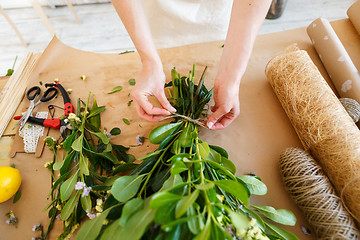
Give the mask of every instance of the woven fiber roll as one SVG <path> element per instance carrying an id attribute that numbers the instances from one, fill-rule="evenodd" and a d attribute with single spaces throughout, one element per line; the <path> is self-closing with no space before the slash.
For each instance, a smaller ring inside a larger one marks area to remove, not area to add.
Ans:
<path id="1" fill-rule="evenodd" d="M 306 51 L 298 50 L 279 55 L 273 58 L 266 67 L 266 75 L 276 94 L 281 104 L 288 116 L 302 143 L 306 150 L 309 150 L 322 167 L 349 210 L 357 220 L 360 218 L 360 132 L 353 121 L 323 78 Z"/>
<path id="2" fill-rule="evenodd" d="M 294 201 L 304 214 L 307 220 L 312 225 L 318 239 L 326 240 L 343 239 L 360 239 L 360 234 L 352 218 L 342 205 L 341 200 L 336 194 L 334 189 L 329 180 L 317 162 L 308 154 L 304 151 L 296 148 L 288 148 L 280 157 L 280 169 L 285 186 Z"/>

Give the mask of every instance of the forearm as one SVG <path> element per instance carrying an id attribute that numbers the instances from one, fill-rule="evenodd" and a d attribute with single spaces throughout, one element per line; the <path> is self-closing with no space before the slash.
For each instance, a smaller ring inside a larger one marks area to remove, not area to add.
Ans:
<path id="1" fill-rule="evenodd" d="M 270 6 L 271 0 L 234 0 L 231 15 L 230 22 L 224 48 L 219 67 L 218 78 L 222 81 L 232 81 L 232 84 L 240 84 L 240 80 L 246 68 L 253 46 L 255 39 Z M 226 75 L 226 79 L 222 78 Z"/>
<path id="2" fill-rule="evenodd" d="M 142 0 L 111 0 L 117 12 L 121 19 L 131 38 L 141 58 L 142 63 L 145 65 L 154 65 L 161 66 L 161 61 L 154 44 L 145 12 L 144 6 Z"/>

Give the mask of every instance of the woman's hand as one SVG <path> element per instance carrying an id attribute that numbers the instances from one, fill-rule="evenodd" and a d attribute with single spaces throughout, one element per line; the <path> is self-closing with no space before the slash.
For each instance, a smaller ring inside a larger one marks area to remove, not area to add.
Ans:
<path id="1" fill-rule="evenodd" d="M 140 75 L 136 83 L 135 87 L 131 93 L 133 99 L 136 104 L 136 108 L 139 116 L 144 119 L 150 121 L 158 121 L 162 119 L 165 115 L 169 115 L 177 110 L 171 106 L 165 95 L 164 88 L 165 80 L 165 76 L 161 65 L 157 66 L 144 64 Z M 149 96 L 154 96 L 158 101 L 163 108 L 155 107 L 151 104 L 148 99 Z"/>
<path id="2" fill-rule="evenodd" d="M 226 79 L 221 79 L 217 78 L 215 81 L 214 90 L 214 97 L 215 105 L 211 107 L 212 114 L 208 116 L 207 124 L 208 128 L 213 130 L 222 129 L 226 127 L 240 114 L 239 93 L 239 85 L 230 81 L 226 81 Z"/>

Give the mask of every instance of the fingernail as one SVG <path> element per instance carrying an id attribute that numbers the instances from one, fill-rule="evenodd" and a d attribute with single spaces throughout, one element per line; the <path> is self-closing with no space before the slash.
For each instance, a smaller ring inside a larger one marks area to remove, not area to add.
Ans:
<path id="1" fill-rule="evenodd" d="M 207 125 L 210 130 L 213 126 L 215 124 L 212 122 L 208 122 Z"/>
<path id="2" fill-rule="evenodd" d="M 176 112 L 176 109 L 175 108 L 171 106 L 170 109 L 171 112 Z"/>

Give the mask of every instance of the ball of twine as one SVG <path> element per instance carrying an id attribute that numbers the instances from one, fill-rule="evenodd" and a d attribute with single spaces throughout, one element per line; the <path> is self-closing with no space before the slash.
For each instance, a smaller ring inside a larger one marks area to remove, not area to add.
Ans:
<path id="1" fill-rule="evenodd" d="M 360 105 L 356 100 L 349 98 L 340 98 L 339 100 L 346 110 L 355 123 L 356 123 L 359 121 L 360 117 Z"/>
<path id="2" fill-rule="evenodd" d="M 343 206 L 340 198 L 336 195 L 335 190 L 327 177 L 321 168 L 311 156 L 304 151 L 296 148 L 288 148 L 280 157 L 280 168 L 284 183 L 287 190 L 297 205 L 303 212 L 307 220 L 313 227 L 318 238 L 323 240 L 346 239 L 356 239 L 360 238 L 360 234 L 352 218 Z"/>
<path id="3" fill-rule="evenodd" d="M 360 132 L 355 124 L 321 75 L 309 56 L 306 51 L 298 50 L 279 55 L 273 58 L 266 67 L 266 74 L 278 98 L 295 129 L 305 149 L 309 150 L 322 167 L 349 210 L 356 219 L 360 219 Z"/>

